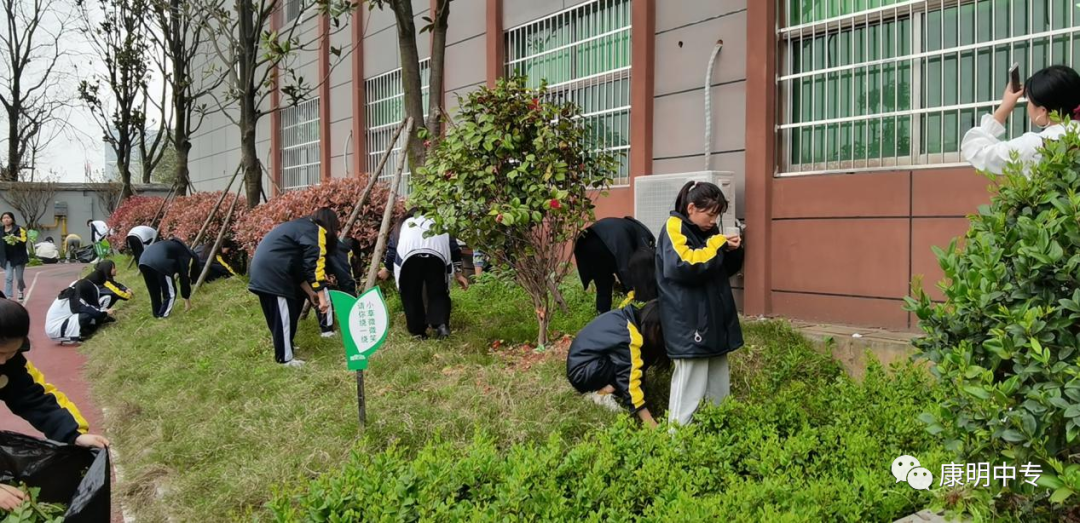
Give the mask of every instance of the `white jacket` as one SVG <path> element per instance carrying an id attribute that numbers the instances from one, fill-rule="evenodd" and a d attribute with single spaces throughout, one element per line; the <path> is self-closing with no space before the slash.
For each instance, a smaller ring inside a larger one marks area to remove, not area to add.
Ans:
<path id="1" fill-rule="evenodd" d="M 157 240 L 157 230 L 148 226 L 141 225 L 133 228 L 127 233 L 127 237 L 136 236 L 144 246 L 148 246 Z"/>
<path id="2" fill-rule="evenodd" d="M 990 114 L 983 116 L 980 125 L 971 129 L 965 134 L 961 146 L 961 156 L 976 169 L 1000 175 L 1004 173 L 1005 166 L 1011 161 L 1011 152 L 1016 151 L 1021 161 L 1026 165 L 1039 161 L 1041 157 L 1038 151 L 1047 139 L 1060 139 L 1066 132 L 1066 127 L 1058 123 L 1045 128 L 1040 133 L 1028 132 L 1010 141 L 1002 141 L 998 138 L 1005 133 L 1007 129 Z M 1078 126 L 1080 122 L 1072 122 L 1070 126 Z M 1030 175 L 1029 169 L 1025 168 L 1025 174 Z"/>
<path id="3" fill-rule="evenodd" d="M 106 222 L 99 220 L 91 221 L 91 242 L 96 243 L 108 237 L 111 231 Z"/>
<path id="4" fill-rule="evenodd" d="M 56 298 L 47 313 L 45 324 L 45 333 L 51 339 L 58 342 L 67 341 L 78 341 L 81 335 L 81 328 L 77 314 L 72 312 L 69 299 Z M 81 300 L 84 306 L 100 311 L 99 303 L 89 304 Z"/>
<path id="5" fill-rule="evenodd" d="M 409 218 L 402 224 L 395 248 L 396 254 L 393 264 L 395 280 L 400 288 L 400 275 L 402 266 L 411 257 L 418 254 L 425 254 L 437 256 L 447 268 L 446 277 L 448 284 L 453 273 L 450 237 L 447 233 L 428 237 L 424 236 L 431 228 L 433 221 L 422 216 Z"/>
<path id="6" fill-rule="evenodd" d="M 35 245 L 35 253 L 38 258 L 49 259 L 59 259 L 59 251 L 55 244 L 51 242 L 42 242 Z"/>

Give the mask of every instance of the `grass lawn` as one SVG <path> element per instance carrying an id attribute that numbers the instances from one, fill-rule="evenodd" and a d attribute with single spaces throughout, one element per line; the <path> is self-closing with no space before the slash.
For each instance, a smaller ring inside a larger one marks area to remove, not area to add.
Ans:
<path id="1" fill-rule="evenodd" d="M 340 339 L 321 339 L 313 316 L 302 324 L 297 337 L 298 356 L 310 364 L 296 371 L 273 363 L 273 347 L 255 296 L 247 291 L 244 279 L 216 282 L 201 289 L 186 314 L 179 305 L 169 320 L 153 320 L 141 276 L 123 260 L 118 280 L 137 290 L 135 300 L 122 306 L 118 323 L 107 327 L 81 348 L 89 358 L 88 371 L 96 401 L 108 410 L 107 433 L 119 451 L 125 476 L 115 491 L 140 521 L 246 518 L 264 515 L 263 505 L 279 487 L 300 484 L 337 466 L 352 450 L 375 451 L 394 443 L 416 448 L 435 437 L 468 443 L 479 426 L 503 443 L 545 440 L 552 433 L 574 441 L 593 427 L 609 424 L 618 416 L 580 398 L 564 379 L 564 359 L 556 353 L 546 357 L 515 345 L 535 340 L 535 323 L 526 296 L 493 278 L 454 295 L 453 338 L 444 342 L 412 340 L 404 330 L 404 320 L 396 295 L 389 291 L 394 327 L 386 345 L 374 356 L 366 376 L 368 423 L 365 432 L 358 429 L 354 373 L 346 371 Z M 553 329 L 572 333 L 591 317 L 592 297 L 582 292 L 575 279 L 565 289 L 573 314 L 558 316 Z M 494 340 L 505 340 L 499 349 L 491 349 Z"/>

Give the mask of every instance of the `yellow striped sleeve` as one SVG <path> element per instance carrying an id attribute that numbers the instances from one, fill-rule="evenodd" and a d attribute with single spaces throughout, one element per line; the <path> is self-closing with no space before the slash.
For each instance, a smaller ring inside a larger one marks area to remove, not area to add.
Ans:
<path id="1" fill-rule="evenodd" d="M 122 299 L 129 300 L 132 298 L 131 292 L 122 290 L 111 282 L 106 281 L 104 286 L 110 291 L 115 294 Z"/>
<path id="2" fill-rule="evenodd" d="M 643 337 L 633 323 L 628 320 L 627 325 L 630 337 L 631 367 L 628 388 L 632 403 L 636 409 L 642 409 L 645 405 L 644 394 L 642 385 L 643 379 L 643 367 L 644 365 L 641 354 L 641 350 L 643 343 Z"/>
<path id="3" fill-rule="evenodd" d="M 233 276 L 237 276 L 237 274 L 233 268 L 218 254 L 216 257 L 217 262 L 227 269 L 229 273 L 233 275 Z"/>
<path id="4" fill-rule="evenodd" d="M 26 241 L 27 243 L 27 232 L 25 228 L 20 227 L 20 241 L 25 243 Z"/>
<path id="5" fill-rule="evenodd" d="M 674 251 L 685 262 L 691 264 L 704 264 L 715 258 L 718 251 L 727 241 L 726 237 L 720 234 L 710 237 L 707 242 L 706 246 L 699 249 L 691 249 L 687 244 L 687 238 L 682 232 L 682 220 L 673 216 L 667 220 L 666 229 Z"/>
<path id="6" fill-rule="evenodd" d="M 635 297 L 635 293 L 632 289 L 624 300 L 619 306 L 620 309 L 624 308 L 630 305 L 634 301 Z"/>
<path id="7" fill-rule="evenodd" d="M 319 254 L 317 259 L 315 272 L 316 280 L 312 285 L 313 289 L 317 289 L 320 282 L 326 281 L 326 256 L 327 252 L 326 247 L 326 230 L 320 226 L 318 228 L 318 238 Z"/>
<path id="8" fill-rule="evenodd" d="M 42 387 L 46 395 L 52 395 L 56 400 L 60 407 L 67 411 L 74 419 L 78 425 L 78 430 L 80 434 L 86 434 L 89 429 L 88 423 L 74 404 L 68 399 L 66 395 L 59 391 L 52 385 L 46 382 L 44 377 L 41 372 L 37 370 L 29 360 L 26 360 L 26 370 L 36 384 Z"/>

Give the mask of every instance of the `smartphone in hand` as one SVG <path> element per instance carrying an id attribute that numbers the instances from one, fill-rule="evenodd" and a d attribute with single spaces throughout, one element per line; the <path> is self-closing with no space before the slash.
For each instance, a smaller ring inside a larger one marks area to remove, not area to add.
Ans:
<path id="1" fill-rule="evenodd" d="M 1020 91 L 1021 86 L 1020 82 L 1019 67 L 1019 63 L 1014 63 L 1009 70 L 1009 76 L 1010 88 L 1012 92 L 1016 92 Z"/>

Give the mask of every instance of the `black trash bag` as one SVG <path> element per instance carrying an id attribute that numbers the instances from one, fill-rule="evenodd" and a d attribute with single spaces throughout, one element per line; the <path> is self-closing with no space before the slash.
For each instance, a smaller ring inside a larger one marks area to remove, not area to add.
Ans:
<path id="1" fill-rule="evenodd" d="M 91 244 L 78 249 L 75 253 L 76 259 L 82 263 L 89 263 L 94 260 L 96 256 L 94 248 Z"/>
<path id="2" fill-rule="evenodd" d="M 65 504 L 67 508 L 64 518 L 65 523 L 89 523 L 108 522 L 111 517 L 110 492 L 111 488 L 110 463 L 107 450 L 82 448 L 71 445 L 64 445 L 8 431 L 0 431 L 0 483 L 16 485 L 21 482 L 40 489 L 39 500 L 43 502 Z"/>

